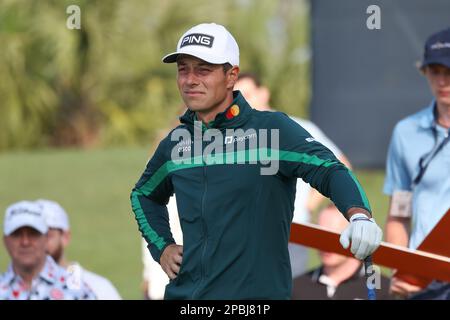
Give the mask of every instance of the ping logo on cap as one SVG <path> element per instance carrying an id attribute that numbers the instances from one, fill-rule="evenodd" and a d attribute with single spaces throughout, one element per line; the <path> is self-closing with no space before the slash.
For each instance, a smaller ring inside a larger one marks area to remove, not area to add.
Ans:
<path id="1" fill-rule="evenodd" d="M 34 211 L 27 208 L 19 207 L 21 208 L 14 209 L 10 211 L 10 218 L 15 215 L 20 214 L 28 214 L 40 217 L 42 214 L 39 212 Z"/>
<path id="2" fill-rule="evenodd" d="M 212 47 L 214 39 L 214 37 L 209 35 L 197 33 L 193 34 L 190 34 L 184 37 L 181 43 L 180 48 L 191 45 L 197 45 L 204 46 L 210 48 Z"/>

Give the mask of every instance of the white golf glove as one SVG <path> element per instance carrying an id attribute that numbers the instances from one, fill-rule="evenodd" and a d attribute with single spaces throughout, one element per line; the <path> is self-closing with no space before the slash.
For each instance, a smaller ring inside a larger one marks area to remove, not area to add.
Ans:
<path id="1" fill-rule="evenodd" d="M 382 231 L 373 218 L 368 218 L 364 213 L 355 213 L 350 219 L 350 223 L 340 236 L 340 242 L 344 249 L 348 248 L 351 241 L 351 251 L 357 259 L 362 260 L 373 253 L 377 249 L 381 242 L 382 236 Z"/>

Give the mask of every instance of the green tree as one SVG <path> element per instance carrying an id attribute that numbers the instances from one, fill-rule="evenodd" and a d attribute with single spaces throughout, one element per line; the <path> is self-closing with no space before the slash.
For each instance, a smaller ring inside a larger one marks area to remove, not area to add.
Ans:
<path id="1" fill-rule="evenodd" d="M 308 36 L 307 6 L 305 1 L 281 0 L 186 1 L 172 0 L 161 1 L 153 0 L 66 1 L 46 0 L 35 1 L 17 0 L 5 0 L 0 3 L 0 38 L 3 48 L 0 52 L 0 123 L 3 133 L 0 137 L 0 150 L 50 145 L 57 146 L 84 146 L 147 143 L 173 122 L 181 104 L 175 81 L 175 68 L 161 63 L 161 56 L 174 50 L 178 39 L 187 28 L 201 22 L 215 22 L 226 25 L 237 38 L 241 52 L 241 70 L 258 72 L 272 91 L 273 97 L 272 105 L 289 113 L 304 116 L 309 97 L 307 47 Z M 81 8 L 81 30 L 68 30 L 66 8 L 74 3 Z"/>

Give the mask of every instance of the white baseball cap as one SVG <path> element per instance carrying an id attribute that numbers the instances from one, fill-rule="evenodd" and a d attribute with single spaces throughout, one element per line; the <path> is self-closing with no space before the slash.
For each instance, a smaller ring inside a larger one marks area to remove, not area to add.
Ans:
<path id="1" fill-rule="evenodd" d="M 35 202 L 40 206 L 40 207 L 44 215 L 45 220 L 48 228 L 60 229 L 64 231 L 68 231 L 70 229 L 68 216 L 65 210 L 57 202 L 45 199 L 40 199 Z"/>
<path id="2" fill-rule="evenodd" d="M 203 23 L 193 27 L 183 34 L 183 36 L 179 39 L 176 52 L 171 53 L 162 58 L 163 63 L 175 63 L 179 54 L 185 54 L 193 56 L 213 64 L 220 64 L 229 63 L 233 66 L 239 66 L 239 48 L 237 42 L 228 30 L 224 26 L 213 23 Z"/>
<path id="3" fill-rule="evenodd" d="M 38 231 L 43 234 L 46 234 L 48 230 L 47 224 L 46 224 L 43 213 L 39 205 L 33 202 L 29 201 L 20 201 L 9 206 L 6 210 L 4 222 L 4 235 L 8 236 L 18 229 L 22 227 L 30 227 Z"/>

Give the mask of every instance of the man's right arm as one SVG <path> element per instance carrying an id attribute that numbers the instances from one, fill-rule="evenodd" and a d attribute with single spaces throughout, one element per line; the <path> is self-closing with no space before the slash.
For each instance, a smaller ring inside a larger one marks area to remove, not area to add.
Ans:
<path id="1" fill-rule="evenodd" d="M 173 188 L 169 174 L 168 165 L 170 158 L 168 155 L 166 140 L 162 140 L 155 153 L 148 163 L 144 172 L 132 191 L 130 197 L 132 208 L 140 231 L 143 237 L 146 241 L 151 254 L 155 261 L 160 262 L 160 257 L 166 247 L 175 242 L 171 233 L 167 208 L 166 206 L 170 197 L 173 193 Z"/>

